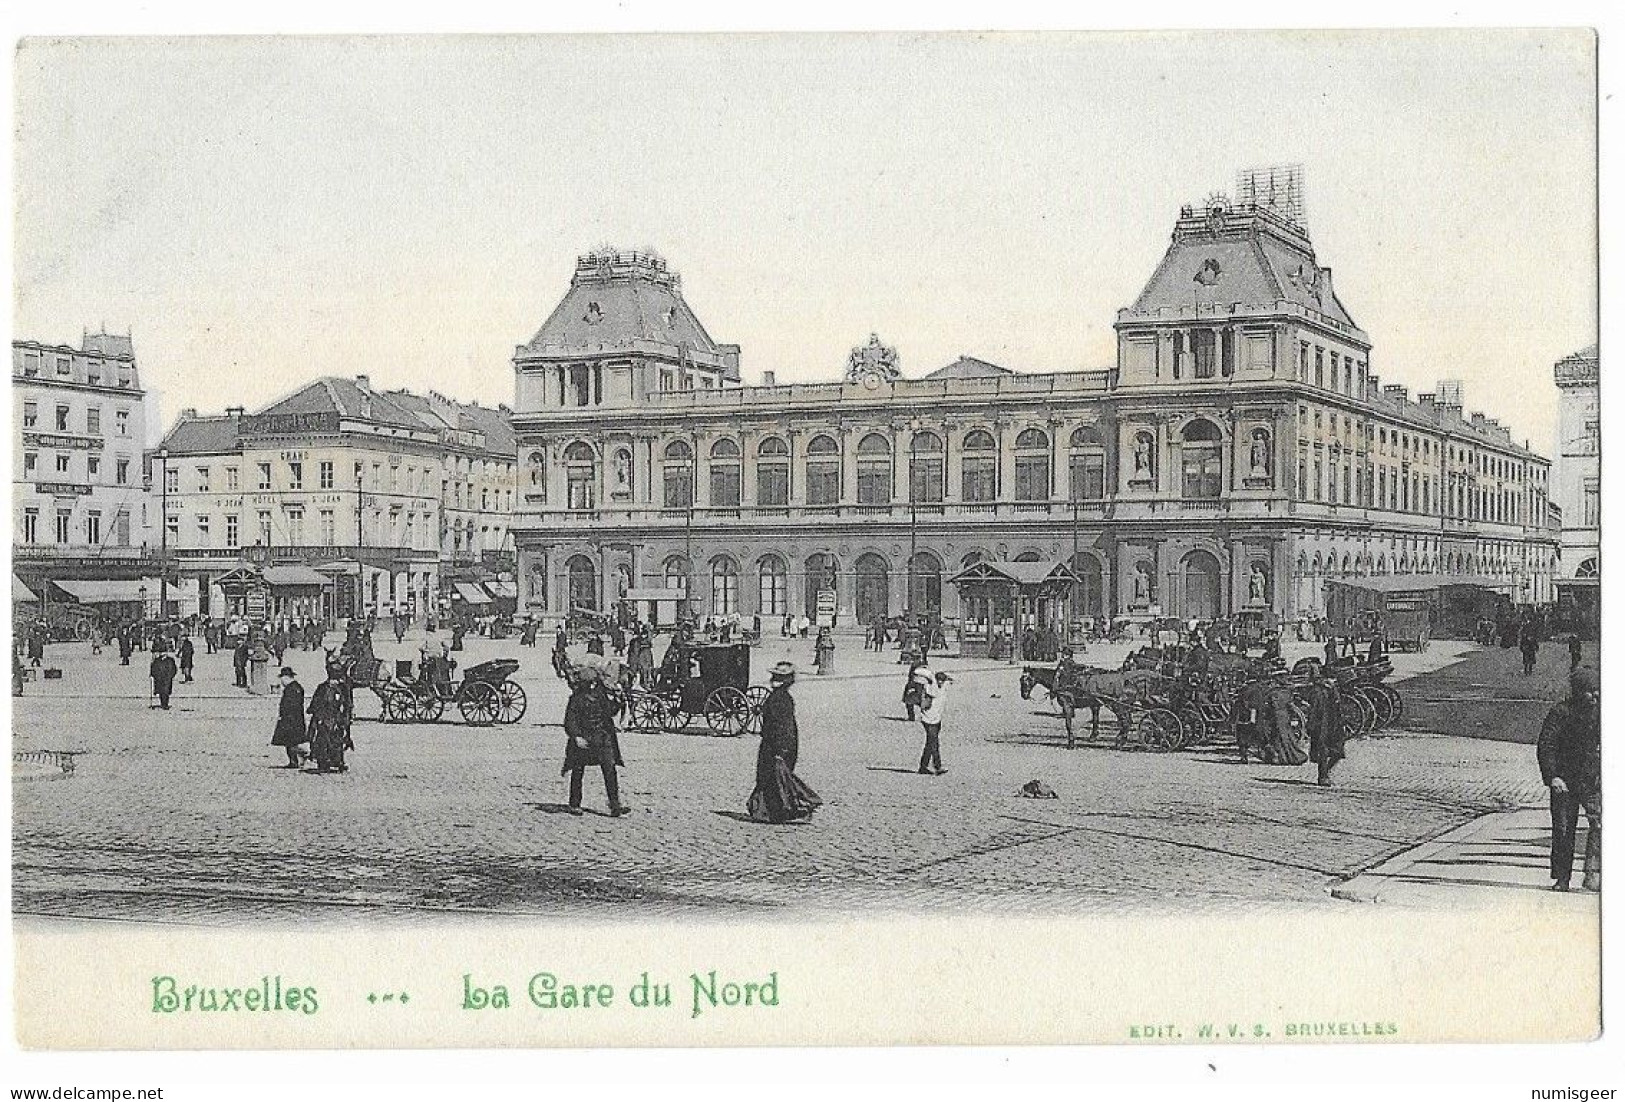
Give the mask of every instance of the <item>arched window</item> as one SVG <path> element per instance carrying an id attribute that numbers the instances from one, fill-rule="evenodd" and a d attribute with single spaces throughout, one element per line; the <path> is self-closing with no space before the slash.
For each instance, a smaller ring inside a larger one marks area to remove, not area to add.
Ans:
<path id="1" fill-rule="evenodd" d="M 693 505 L 693 481 L 694 475 L 693 452 L 685 441 L 677 440 L 669 443 L 664 449 L 662 469 L 663 487 L 663 506 L 668 509 L 686 509 Z"/>
<path id="2" fill-rule="evenodd" d="M 1387 561 L 1385 556 L 1379 555 L 1376 560 L 1375 573 L 1380 576 L 1387 574 Z"/>
<path id="3" fill-rule="evenodd" d="M 726 556 L 719 556 L 711 562 L 711 603 L 710 612 L 714 615 L 728 615 L 738 611 L 739 570 L 734 560 Z"/>
<path id="4" fill-rule="evenodd" d="M 788 598 L 787 594 L 788 574 L 785 561 L 777 555 L 768 555 L 760 561 L 758 569 L 758 612 L 764 616 L 784 616 L 788 611 Z"/>
<path id="5" fill-rule="evenodd" d="M 905 612 L 935 614 L 942 612 L 942 568 L 940 560 L 932 552 L 921 550 L 910 559 L 909 582 L 909 596 Z"/>
<path id="6" fill-rule="evenodd" d="M 717 441 L 711 446 L 709 467 L 710 507 L 719 509 L 737 510 L 741 503 L 741 474 L 740 451 L 736 442 L 728 437 Z"/>
<path id="7" fill-rule="evenodd" d="M 1048 437 L 1041 429 L 1029 428 L 1020 433 L 1016 440 L 1015 470 L 1016 482 L 1015 492 L 1016 500 L 1030 502 L 1046 501 L 1050 498 L 1051 462 Z"/>
<path id="8" fill-rule="evenodd" d="M 1183 430 L 1181 455 L 1183 480 L 1182 493 L 1186 499 L 1215 499 L 1220 496 L 1222 484 L 1221 435 L 1218 427 L 1206 419 L 1199 418 L 1190 422 Z"/>
<path id="9" fill-rule="evenodd" d="M 1080 501 L 1099 501 L 1105 498 L 1105 448 L 1097 432 L 1093 428 L 1084 427 L 1074 431 L 1070 436 L 1069 475 L 1072 499 Z"/>
<path id="10" fill-rule="evenodd" d="M 686 591 L 689 580 L 689 568 L 687 560 L 680 556 L 671 556 L 664 563 L 663 572 L 665 588 L 671 590 Z"/>
<path id="11" fill-rule="evenodd" d="M 961 496 L 965 502 L 974 503 L 994 502 L 997 498 L 998 488 L 996 445 L 991 434 L 984 430 L 973 430 L 965 436 L 962 447 Z"/>
<path id="12" fill-rule="evenodd" d="M 1306 553 L 1300 552 L 1297 558 L 1297 562 L 1296 571 L 1298 576 L 1301 577 L 1308 575 L 1309 565 Z"/>
<path id="13" fill-rule="evenodd" d="M 1029 549 L 1018 554 L 1014 561 L 1020 563 L 1031 563 L 1043 561 L 1041 554 L 1037 551 Z"/>
<path id="14" fill-rule="evenodd" d="M 596 454 L 590 444 L 578 440 L 566 447 L 565 456 L 567 491 L 567 506 L 572 511 L 590 511 L 596 507 L 596 490 L 598 478 L 596 463 Z"/>
<path id="15" fill-rule="evenodd" d="M 933 432 L 922 431 L 914 434 L 910 443 L 910 500 L 917 503 L 937 504 L 944 500 L 944 448 L 942 438 Z"/>
<path id="16" fill-rule="evenodd" d="M 879 433 L 870 433 L 862 438 L 858 446 L 857 475 L 858 481 L 857 502 L 864 505 L 888 505 L 892 499 L 892 462 L 890 442 Z"/>
<path id="17" fill-rule="evenodd" d="M 599 590 L 596 566 L 588 556 L 578 554 L 570 558 L 567 563 L 568 594 L 570 607 L 596 610 L 599 606 Z"/>
<path id="18" fill-rule="evenodd" d="M 889 616 L 889 569 L 885 559 L 873 551 L 859 557 L 856 563 L 856 613 L 860 623 L 869 624 L 877 618 Z"/>
<path id="19" fill-rule="evenodd" d="M 757 449 L 758 458 L 756 488 L 758 506 L 780 507 L 789 505 L 790 481 L 789 448 L 783 439 L 776 437 L 767 437 L 760 442 Z"/>
<path id="20" fill-rule="evenodd" d="M 1591 557 L 1582 561 L 1577 568 L 1576 572 L 1576 576 L 1582 578 L 1594 578 L 1599 576 L 1599 566 L 1597 557 Z"/>
<path id="21" fill-rule="evenodd" d="M 1341 569 L 1340 573 L 1344 576 L 1349 576 L 1352 572 L 1352 565 L 1350 556 L 1346 553 L 1342 556 Z"/>
<path id="22" fill-rule="evenodd" d="M 810 440 L 807 451 L 807 500 L 809 505 L 834 505 L 839 503 L 841 496 L 841 469 L 839 447 L 835 440 L 827 435 L 819 435 Z"/>

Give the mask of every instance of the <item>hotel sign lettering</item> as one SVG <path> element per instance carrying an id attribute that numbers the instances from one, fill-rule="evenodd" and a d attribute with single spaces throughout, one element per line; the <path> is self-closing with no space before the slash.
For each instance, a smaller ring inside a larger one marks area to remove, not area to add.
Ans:
<path id="1" fill-rule="evenodd" d="M 242 417 L 241 425 L 243 433 L 273 435 L 295 435 L 339 431 L 339 415 L 333 412 L 308 412 L 289 414 L 265 414 Z"/>

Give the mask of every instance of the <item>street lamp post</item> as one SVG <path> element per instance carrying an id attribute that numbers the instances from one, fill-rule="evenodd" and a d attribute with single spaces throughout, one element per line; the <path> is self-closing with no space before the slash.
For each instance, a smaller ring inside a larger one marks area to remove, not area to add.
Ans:
<path id="1" fill-rule="evenodd" d="M 162 622 L 167 615 L 167 583 L 168 579 L 167 538 L 168 519 L 167 506 L 168 479 L 167 474 L 167 448 L 160 448 L 157 454 L 161 464 L 161 526 L 160 583 L 160 602 L 158 619 Z"/>
<path id="2" fill-rule="evenodd" d="M 1071 487 L 1072 531 L 1072 558 L 1068 565 L 1070 571 L 1075 573 L 1079 560 L 1079 501 L 1076 487 Z M 1069 604 L 1066 637 L 1068 643 L 1073 642 L 1072 635 L 1073 624 L 1078 620 L 1078 593 L 1081 583 L 1075 579 L 1071 587 L 1072 598 Z"/>

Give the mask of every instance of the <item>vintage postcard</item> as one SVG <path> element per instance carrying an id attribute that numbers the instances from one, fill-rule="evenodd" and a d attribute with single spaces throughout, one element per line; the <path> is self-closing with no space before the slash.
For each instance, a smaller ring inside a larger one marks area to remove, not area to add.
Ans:
<path id="1" fill-rule="evenodd" d="M 12 880 L 16 1043 L 30 1049 L 1060 1044 L 1177 1045 L 1591 1040 L 1601 1032 L 1600 532 L 1596 36 L 1587 30 L 25 39 L 15 49 L 12 533 Z"/>

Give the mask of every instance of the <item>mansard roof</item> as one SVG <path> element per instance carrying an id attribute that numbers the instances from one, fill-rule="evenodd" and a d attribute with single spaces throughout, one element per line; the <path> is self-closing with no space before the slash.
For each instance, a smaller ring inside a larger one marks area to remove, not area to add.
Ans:
<path id="1" fill-rule="evenodd" d="M 1347 327 L 1358 328 L 1332 287 L 1331 270 L 1318 264 L 1306 230 L 1269 209 L 1252 206 L 1218 206 L 1197 213 L 1186 207 L 1176 224 L 1168 250 L 1128 313 L 1152 314 L 1165 310 L 1208 310 L 1225 314 L 1242 310 L 1261 311 L 1285 301 Z"/>
<path id="2" fill-rule="evenodd" d="M 605 249 L 579 257 L 569 290 L 528 344 L 519 351 L 532 353 L 586 351 L 628 347 L 639 341 L 711 354 L 719 348 L 682 297 L 679 276 L 659 256 L 645 252 L 621 252 Z"/>

